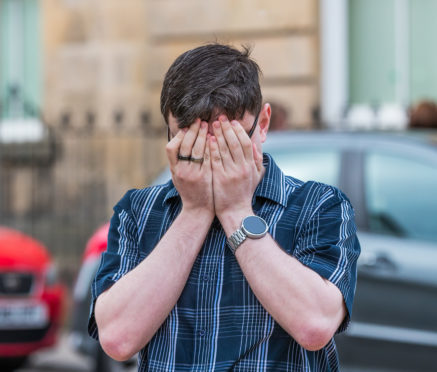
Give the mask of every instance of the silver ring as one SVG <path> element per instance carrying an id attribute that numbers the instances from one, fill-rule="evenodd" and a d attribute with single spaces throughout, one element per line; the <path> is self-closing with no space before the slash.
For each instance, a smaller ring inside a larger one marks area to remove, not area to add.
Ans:
<path id="1" fill-rule="evenodd" d="M 191 157 L 191 161 L 194 163 L 202 164 L 204 160 L 203 156 L 202 158 L 195 158 Z"/>
<path id="2" fill-rule="evenodd" d="M 178 154 L 178 157 L 177 155 L 178 160 L 186 161 L 190 161 L 192 160 L 191 156 L 185 156 Z"/>

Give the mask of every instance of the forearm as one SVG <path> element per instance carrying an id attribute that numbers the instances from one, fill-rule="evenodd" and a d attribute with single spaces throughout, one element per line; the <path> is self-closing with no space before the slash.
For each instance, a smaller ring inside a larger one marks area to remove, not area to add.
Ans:
<path id="1" fill-rule="evenodd" d="M 299 343 L 306 348 L 315 350 L 324 346 L 331 338 L 345 316 L 345 308 L 342 296 L 338 288 L 288 254 L 279 247 L 269 234 L 260 240 L 246 239 L 236 251 L 236 257 L 245 277 L 254 293 L 262 305 L 283 328 Z M 239 216 L 235 218 L 228 217 L 225 229 L 227 236 L 237 229 L 243 218 Z"/>
<path id="2" fill-rule="evenodd" d="M 125 359 L 139 350 L 148 343 L 166 318 L 177 301 L 184 287 L 194 262 L 200 250 L 209 228 L 209 224 L 204 222 L 210 218 L 198 213 L 190 213 L 182 211 L 156 247 L 145 260 L 98 297 L 95 309 L 95 316 L 99 331 L 99 337 L 103 348 L 111 356 L 116 359 Z"/>

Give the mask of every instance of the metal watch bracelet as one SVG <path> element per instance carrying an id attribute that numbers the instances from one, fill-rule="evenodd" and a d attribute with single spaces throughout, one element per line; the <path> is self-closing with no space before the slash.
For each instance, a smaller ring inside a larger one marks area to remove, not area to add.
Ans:
<path id="1" fill-rule="evenodd" d="M 241 229 L 237 229 L 228 239 L 228 244 L 231 251 L 235 256 L 235 252 L 237 249 L 247 237 L 247 235 Z"/>

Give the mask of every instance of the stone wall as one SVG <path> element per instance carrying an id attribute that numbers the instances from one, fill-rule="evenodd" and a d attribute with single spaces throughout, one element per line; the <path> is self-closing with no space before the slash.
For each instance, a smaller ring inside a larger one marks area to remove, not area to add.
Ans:
<path id="1" fill-rule="evenodd" d="M 166 135 L 165 125 L 159 109 L 159 98 L 163 76 L 174 59 L 185 50 L 213 40 L 237 45 L 248 44 L 253 47 L 253 55 L 263 70 L 262 87 L 265 101 L 282 104 L 289 112 L 288 128 L 310 128 L 314 125 L 313 112 L 317 110 L 319 98 L 318 0 L 123 0 L 41 0 L 44 70 L 43 118 L 55 134 L 55 152 L 53 161 L 48 163 L 16 162 L 2 164 L 1 223 L 16 227 L 41 239 L 57 257 L 64 272 L 71 273 L 77 268 L 86 240 L 95 229 L 110 218 L 112 207 L 129 188 L 147 186 L 166 165 L 165 151 Z"/>
<path id="2" fill-rule="evenodd" d="M 159 97 L 163 75 L 174 59 L 184 51 L 209 41 L 219 41 L 238 46 L 244 44 L 253 46 L 253 56 L 263 70 L 262 89 L 265 101 L 273 101 L 285 107 L 290 114 L 289 127 L 310 129 L 314 124 L 313 112 L 317 110 L 319 99 L 318 0 L 275 0 L 271 1 L 261 0 L 216 0 L 212 1 L 196 0 L 167 0 L 149 2 L 150 48 L 154 59 L 149 62 L 149 89 L 151 96 L 152 122 L 160 122 Z"/>

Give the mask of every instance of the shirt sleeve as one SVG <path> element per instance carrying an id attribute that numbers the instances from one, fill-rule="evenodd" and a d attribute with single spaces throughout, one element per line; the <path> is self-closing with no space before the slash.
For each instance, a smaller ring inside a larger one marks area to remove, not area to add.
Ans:
<path id="1" fill-rule="evenodd" d="M 357 262 L 360 252 L 360 245 L 356 233 L 356 226 L 354 216 L 354 211 L 347 197 L 339 189 L 327 187 L 320 194 L 320 198 L 300 234 L 293 255 L 301 262 L 338 287 L 343 296 L 347 310 L 347 315 L 337 331 L 337 333 L 343 332 L 347 327 L 350 321 L 356 286 L 357 272 Z"/>
<path id="2" fill-rule="evenodd" d="M 139 261 L 138 238 L 137 226 L 134 218 L 131 212 L 131 200 L 130 196 L 133 190 L 131 190 L 118 202 L 114 208 L 114 213 L 111 219 L 108 237 L 107 249 L 102 255 L 100 265 L 92 284 L 91 291 L 92 298 L 88 326 L 88 334 L 98 341 L 98 331 L 94 315 L 95 303 L 98 296 L 112 286 L 118 280 L 127 273 L 138 265 Z"/>

